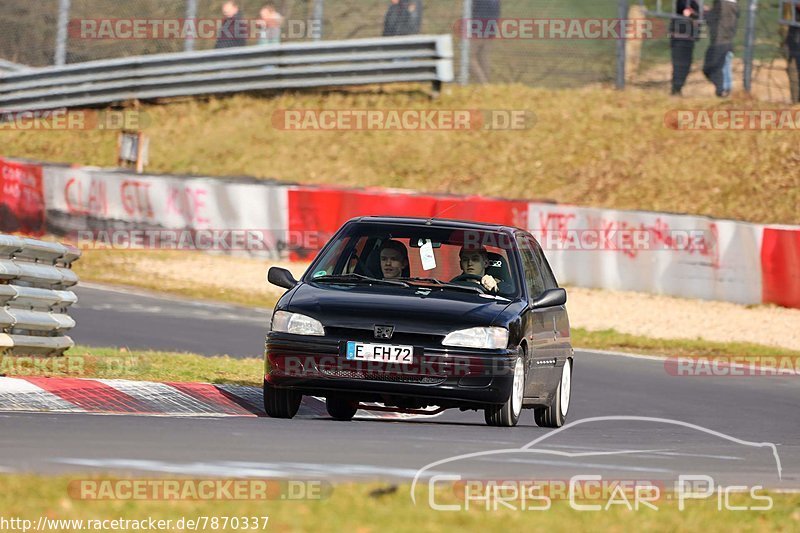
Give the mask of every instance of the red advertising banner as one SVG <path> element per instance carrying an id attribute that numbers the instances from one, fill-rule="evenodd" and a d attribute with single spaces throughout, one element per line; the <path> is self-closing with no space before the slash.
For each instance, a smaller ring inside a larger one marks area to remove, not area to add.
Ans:
<path id="1" fill-rule="evenodd" d="M 411 194 L 380 189 L 357 191 L 316 188 L 297 188 L 289 190 L 288 199 L 289 225 L 290 232 L 297 233 L 311 231 L 318 232 L 318 241 L 321 247 L 346 221 L 359 216 L 387 216 L 432 217 L 448 219 L 457 219 L 509 225 L 525 228 L 527 224 L 527 202 L 490 199 L 479 197 L 441 197 Z M 319 249 L 306 249 L 292 252 L 292 260 L 311 260 Z"/>
<path id="2" fill-rule="evenodd" d="M 763 302 L 775 304 L 786 307 L 800 308 L 800 263 L 800 230 L 764 228 L 761 256 L 763 283 Z"/>
<path id="3" fill-rule="evenodd" d="M 45 225 L 45 218 L 44 197 L 41 165 L 22 163 L 0 159 L 0 231 L 25 233 L 38 236 L 44 233 Z"/>

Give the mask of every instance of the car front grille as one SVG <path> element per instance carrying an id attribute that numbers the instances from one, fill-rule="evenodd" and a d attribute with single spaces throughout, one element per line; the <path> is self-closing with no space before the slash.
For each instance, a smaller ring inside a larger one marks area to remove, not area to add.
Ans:
<path id="1" fill-rule="evenodd" d="M 423 376 L 407 375 L 388 373 L 370 372 L 338 369 L 336 370 L 320 369 L 321 374 L 327 377 L 350 379 L 356 379 L 385 382 L 406 383 L 412 383 L 430 385 L 441 383 L 445 381 L 446 377 L 430 376 Z"/>

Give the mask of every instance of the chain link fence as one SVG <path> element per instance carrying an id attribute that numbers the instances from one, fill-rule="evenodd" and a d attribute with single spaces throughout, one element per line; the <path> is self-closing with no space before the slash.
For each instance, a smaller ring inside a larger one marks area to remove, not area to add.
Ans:
<path id="1" fill-rule="evenodd" d="M 614 37 L 614 27 L 607 25 L 598 35 L 591 32 L 592 24 L 613 21 L 629 9 L 631 18 L 646 9 L 652 22 L 653 35 L 636 34 L 627 41 L 626 79 L 629 85 L 669 90 L 672 70 L 667 15 L 675 12 L 674 0 L 499 0 L 502 20 L 509 22 L 495 33 L 482 25 L 482 38 L 463 38 L 474 29 L 469 24 L 486 11 L 478 5 L 486 0 L 396 0 L 404 5 L 415 4 L 421 14 L 421 34 L 453 34 L 457 68 L 462 81 L 524 84 L 552 88 L 619 82 L 621 41 Z M 63 61 L 70 63 L 127 56 L 214 48 L 223 13 L 224 0 L 0 0 L 0 60 L 39 67 L 57 63 L 60 11 L 66 26 L 63 42 Z M 247 46 L 260 43 L 257 27 L 262 8 L 269 3 L 283 16 L 281 42 L 377 37 L 383 35 L 385 18 L 391 0 L 239 0 L 240 17 L 244 20 Z M 790 100 L 779 21 L 780 1 L 758 1 L 754 48 L 753 91 L 759 98 L 776 101 Z M 209 22 L 215 29 L 191 40 L 162 31 L 152 31 L 154 21 L 178 21 L 181 25 L 188 19 Z M 713 87 L 702 77 L 702 59 L 709 40 L 701 37 L 694 50 L 694 60 L 685 95 L 713 94 Z M 734 73 L 741 90 L 747 5 L 752 0 L 739 0 L 741 16 L 734 49 Z M 150 32 L 138 37 L 117 32 L 119 21 L 149 21 Z M 540 26 L 531 26 L 531 20 L 546 21 Z M 470 61 L 461 62 L 468 52 Z"/>

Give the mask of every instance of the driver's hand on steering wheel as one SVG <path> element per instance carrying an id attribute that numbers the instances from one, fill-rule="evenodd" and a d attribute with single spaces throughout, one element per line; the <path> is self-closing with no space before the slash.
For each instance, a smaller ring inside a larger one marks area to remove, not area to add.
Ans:
<path id="1" fill-rule="evenodd" d="M 494 292 L 498 292 L 498 284 L 496 279 L 490 275 L 486 273 L 481 280 L 481 284 L 487 291 Z"/>

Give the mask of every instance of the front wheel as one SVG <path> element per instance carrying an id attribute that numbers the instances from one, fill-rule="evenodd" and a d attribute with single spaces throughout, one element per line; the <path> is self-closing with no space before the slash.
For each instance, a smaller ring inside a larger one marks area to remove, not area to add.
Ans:
<path id="1" fill-rule="evenodd" d="M 263 386 L 263 392 L 264 408 L 267 415 L 272 418 L 292 419 L 297 413 L 303 396 L 297 392 L 290 389 L 281 389 L 273 387 L 265 380 Z"/>
<path id="2" fill-rule="evenodd" d="M 333 419 L 341 421 L 350 421 L 355 415 L 358 409 L 358 403 L 344 398 L 333 396 L 326 397 L 326 409 L 328 413 Z"/>
<path id="3" fill-rule="evenodd" d="M 541 427 L 558 428 L 562 427 L 565 422 L 569 407 L 571 398 L 571 387 L 572 365 L 571 359 L 567 359 L 563 367 L 561 378 L 550 402 L 548 406 L 543 408 L 538 408 L 534 410 L 534 417 L 537 425 Z"/>
<path id="4" fill-rule="evenodd" d="M 524 358 L 524 353 L 521 348 L 514 365 L 512 388 L 509 398 L 504 404 L 497 406 L 490 406 L 485 409 L 485 420 L 487 425 L 498 427 L 512 427 L 516 426 L 519 420 L 522 409 L 525 381 Z"/>

